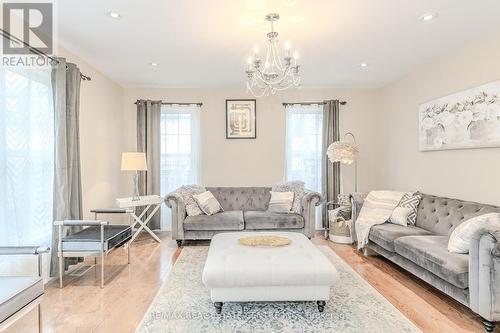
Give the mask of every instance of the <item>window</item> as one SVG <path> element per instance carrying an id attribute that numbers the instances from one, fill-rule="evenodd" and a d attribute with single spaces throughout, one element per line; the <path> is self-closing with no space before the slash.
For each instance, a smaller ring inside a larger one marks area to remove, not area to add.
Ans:
<path id="1" fill-rule="evenodd" d="M 321 193 L 322 187 L 321 181 L 322 177 L 322 142 L 323 120 L 323 109 L 322 105 L 289 105 L 287 109 L 286 167 L 286 180 L 300 180 L 304 181 L 307 188 Z M 321 214 L 317 214 L 317 228 L 321 227 Z"/>
<path id="2" fill-rule="evenodd" d="M 200 148 L 199 140 L 200 130 L 199 126 L 200 108 L 198 105 L 163 105 L 161 111 L 161 122 L 160 129 L 161 133 L 160 174 L 160 187 L 161 195 L 163 196 L 183 185 L 190 184 L 198 184 L 200 181 L 199 172 L 200 168 L 199 163 Z M 171 215 L 168 207 L 162 204 L 162 214 L 161 229 L 166 230 L 171 230 Z"/>
<path id="3" fill-rule="evenodd" d="M 0 246 L 33 245 L 50 246 L 52 235 L 52 212 L 54 157 L 54 115 L 51 82 L 51 69 L 29 68 L 17 68 L 13 69 L 0 67 L 0 231 Z"/>

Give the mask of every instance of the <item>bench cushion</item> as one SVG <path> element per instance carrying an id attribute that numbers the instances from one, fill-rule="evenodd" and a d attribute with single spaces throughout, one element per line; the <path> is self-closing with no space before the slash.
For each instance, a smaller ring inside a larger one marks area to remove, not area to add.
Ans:
<path id="1" fill-rule="evenodd" d="M 304 227 L 304 219 L 301 215 L 293 213 L 280 213 L 264 211 L 245 211 L 244 213 L 245 229 L 250 230 L 280 229 L 299 229 Z"/>
<path id="2" fill-rule="evenodd" d="M 216 230 L 214 231 L 227 230 L 243 230 L 244 226 L 243 213 L 242 211 L 224 211 L 208 216 L 209 215 L 188 216 L 184 221 L 184 229 L 188 231 L 192 231 L 196 230 L 207 231 Z"/>
<path id="3" fill-rule="evenodd" d="M 203 283 L 209 288 L 220 287 L 297 286 L 331 286 L 337 278 L 337 272 L 333 265 L 305 235 L 297 232 L 239 232 L 237 233 L 223 233 L 215 235 L 212 240 L 202 276 Z M 292 241 L 290 245 L 279 247 L 259 247 L 245 246 L 238 243 L 238 239 L 253 235 L 273 235 L 287 237 Z"/>
<path id="4" fill-rule="evenodd" d="M 394 241 L 399 238 L 404 236 L 423 235 L 432 235 L 432 233 L 426 230 L 413 226 L 404 226 L 391 223 L 383 223 L 385 224 L 376 225 L 371 228 L 369 236 L 369 240 L 384 248 L 385 250 L 393 252 L 395 251 L 394 246 Z"/>
<path id="5" fill-rule="evenodd" d="M 448 240 L 448 236 L 408 236 L 399 238 L 394 242 L 395 246 L 395 250 L 398 254 L 420 266 L 459 288 L 468 288 L 468 262 L 469 256 L 465 254 L 450 253 L 447 248 Z"/>
<path id="6" fill-rule="evenodd" d="M 77 252 L 88 251 L 100 251 L 101 247 L 100 243 L 101 237 L 101 228 L 98 226 L 92 226 L 62 238 L 62 247 L 63 251 L 73 251 Z M 116 246 L 122 244 L 132 237 L 132 228 L 128 225 L 106 225 L 104 228 L 104 252 Z"/>
<path id="7" fill-rule="evenodd" d="M 7 319 L 40 296 L 43 295 L 44 291 L 43 280 L 39 277 L 28 277 L 21 276 L 17 277 L 0 277 L 0 323 Z"/>

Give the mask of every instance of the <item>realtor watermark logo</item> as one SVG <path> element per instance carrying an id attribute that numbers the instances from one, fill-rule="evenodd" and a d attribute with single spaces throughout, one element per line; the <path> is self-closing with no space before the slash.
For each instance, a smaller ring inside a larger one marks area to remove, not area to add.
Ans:
<path id="1" fill-rule="evenodd" d="M 40 54 L 50 55 L 53 54 L 54 42 L 53 44 L 54 20 L 53 2 L 2 2 L 2 22 L 3 35 L 2 64 L 5 66 L 43 66 L 51 64 L 51 59 Z"/>

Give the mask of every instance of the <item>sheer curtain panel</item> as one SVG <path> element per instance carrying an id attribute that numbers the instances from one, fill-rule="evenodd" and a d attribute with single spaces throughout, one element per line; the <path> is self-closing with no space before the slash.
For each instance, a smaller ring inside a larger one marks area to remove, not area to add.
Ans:
<path id="1" fill-rule="evenodd" d="M 309 105 L 300 105 L 289 105 L 286 107 L 287 119 L 286 142 L 286 150 L 285 177 L 287 181 L 298 180 L 304 181 L 307 188 L 321 193 L 322 189 L 322 168 L 323 162 L 322 158 L 323 144 L 323 106 L 315 104 Z M 322 227 L 321 220 L 321 214 L 316 214 L 317 218 L 316 224 L 317 228 Z"/>
<path id="2" fill-rule="evenodd" d="M 51 246 L 53 190 L 54 148 L 54 113 L 52 97 L 50 68 L 0 67 L 0 246 L 13 246 L 30 245 Z M 18 270 L 25 273 L 19 261 L 0 257 L 0 269 L 10 271 Z M 48 259 L 44 268 L 44 276 L 47 272 Z M 37 267 L 28 263 L 27 267 Z"/>
<path id="3" fill-rule="evenodd" d="M 163 196 L 183 185 L 200 183 L 200 106 L 195 104 L 185 105 L 177 105 L 162 105 L 161 110 L 161 128 L 160 139 L 161 143 L 160 166 L 160 193 Z M 171 230 L 171 215 L 170 210 L 166 205 L 162 205 L 162 227 L 167 230 Z"/>

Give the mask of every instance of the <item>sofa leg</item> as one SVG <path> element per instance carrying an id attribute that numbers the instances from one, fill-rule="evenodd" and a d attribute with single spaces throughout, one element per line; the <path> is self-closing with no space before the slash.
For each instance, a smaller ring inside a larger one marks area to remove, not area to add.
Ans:
<path id="1" fill-rule="evenodd" d="M 178 248 L 179 247 L 183 246 L 182 245 L 182 240 L 176 240 Z"/>
<path id="2" fill-rule="evenodd" d="M 318 310 L 319 312 L 323 312 L 324 310 L 324 306 L 325 308 L 326 302 L 324 301 L 317 301 Z"/>
<path id="3" fill-rule="evenodd" d="M 489 333 L 494 331 L 495 327 L 495 323 L 491 321 L 484 319 L 483 318 L 483 323 L 485 331 Z"/>
<path id="4" fill-rule="evenodd" d="M 217 314 L 221 314 L 222 310 L 223 304 L 222 302 L 214 302 L 214 304 L 216 311 Z"/>

